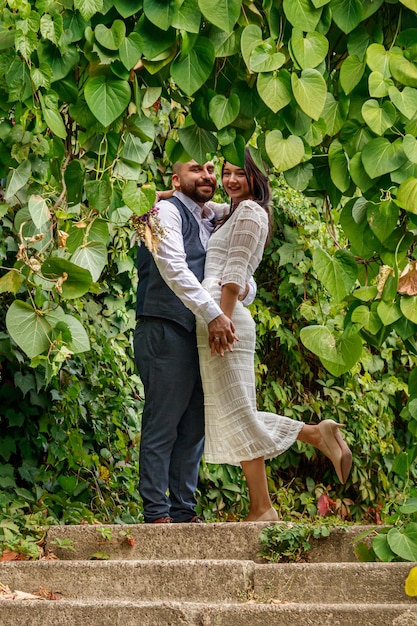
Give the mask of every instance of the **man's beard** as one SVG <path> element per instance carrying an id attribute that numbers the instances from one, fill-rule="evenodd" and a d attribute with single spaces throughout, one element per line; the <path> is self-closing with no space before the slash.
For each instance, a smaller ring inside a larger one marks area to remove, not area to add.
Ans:
<path id="1" fill-rule="evenodd" d="M 183 193 L 197 203 L 203 203 L 209 201 L 213 197 L 216 187 L 212 183 L 208 182 L 204 184 L 204 187 L 211 186 L 210 192 L 208 189 L 201 190 L 203 185 L 194 183 L 181 183 L 181 192 Z"/>

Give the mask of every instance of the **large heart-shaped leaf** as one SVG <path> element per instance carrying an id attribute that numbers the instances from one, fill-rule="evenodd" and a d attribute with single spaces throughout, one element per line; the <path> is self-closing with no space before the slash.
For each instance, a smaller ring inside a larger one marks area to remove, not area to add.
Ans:
<path id="1" fill-rule="evenodd" d="M 327 54 L 329 46 L 329 43 L 325 36 L 315 31 L 309 32 L 304 36 L 302 31 L 294 27 L 291 38 L 291 49 L 297 62 L 302 69 L 313 68 L 317 67 L 325 58 Z"/>
<path id="2" fill-rule="evenodd" d="M 346 119 L 347 112 L 343 102 L 337 101 L 332 93 L 326 93 L 326 101 L 321 116 L 325 121 L 327 129 L 327 133 L 330 137 L 336 135 L 342 127 Z"/>
<path id="3" fill-rule="evenodd" d="M 322 7 L 316 8 L 310 0 L 284 0 L 283 5 L 284 12 L 286 17 L 293 26 L 298 28 L 305 32 L 315 31 L 317 25 L 320 19 L 322 12 Z"/>
<path id="4" fill-rule="evenodd" d="M 208 155 L 211 156 L 217 149 L 217 138 L 210 132 L 200 128 L 193 124 L 178 130 L 179 137 L 182 145 L 190 157 L 201 164 L 206 163 Z"/>
<path id="5" fill-rule="evenodd" d="M 101 273 L 107 262 L 107 248 L 103 243 L 91 241 L 78 248 L 71 257 L 71 262 L 78 266 L 86 269 L 89 271 L 94 282 L 99 280 Z"/>
<path id="6" fill-rule="evenodd" d="M 398 110 L 406 117 L 410 119 L 414 118 L 417 112 L 417 90 L 410 87 L 405 87 L 401 92 L 394 86 L 390 87 L 388 93 L 391 101 Z"/>
<path id="7" fill-rule="evenodd" d="M 406 155 L 409 160 L 413 163 L 417 163 L 417 139 L 410 134 L 406 134 L 403 140 L 403 148 Z"/>
<path id="8" fill-rule="evenodd" d="M 382 74 L 378 72 L 371 72 L 368 81 L 369 93 L 372 98 L 385 98 L 388 94 L 390 89 L 394 84 L 392 78 L 384 78 Z"/>
<path id="9" fill-rule="evenodd" d="M 390 50 L 390 68 L 393 78 L 402 84 L 411 87 L 417 87 L 417 67 L 415 63 L 404 56 L 404 51 L 397 47 L 395 47 Z"/>
<path id="10" fill-rule="evenodd" d="M 240 104 L 239 97 L 235 94 L 231 94 L 229 98 L 219 94 L 215 96 L 210 100 L 209 107 L 209 114 L 218 130 L 219 129 L 223 128 L 233 122 L 239 114 Z"/>
<path id="11" fill-rule="evenodd" d="M 87 22 L 98 12 L 102 11 L 103 5 L 104 0 L 74 0 L 74 8 L 79 11 L 83 18 Z"/>
<path id="12" fill-rule="evenodd" d="M 275 113 L 283 108 L 290 103 L 292 98 L 291 79 L 289 72 L 285 70 L 282 70 L 277 73 L 262 73 L 258 75 L 257 82 L 257 89 L 262 99 L 269 108 Z"/>
<path id="13" fill-rule="evenodd" d="M 247 67 L 249 68 L 249 63 L 250 55 L 253 49 L 258 45 L 262 43 L 262 32 L 259 26 L 252 24 L 244 28 L 241 37 L 241 49 L 243 58 Z"/>
<path id="14" fill-rule="evenodd" d="M 104 178 L 100 180 L 91 180 L 86 182 L 85 187 L 86 196 L 90 207 L 101 213 L 107 210 L 109 206 L 111 198 L 111 185 L 108 179 Z"/>
<path id="15" fill-rule="evenodd" d="M 100 45 L 109 50 L 118 50 L 125 38 L 126 28 L 123 21 L 115 19 L 109 29 L 103 24 L 98 24 L 95 29 L 94 33 L 97 41 Z"/>
<path id="16" fill-rule="evenodd" d="M 28 158 L 27 160 L 22 161 L 16 169 L 12 170 L 9 176 L 5 193 L 5 197 L 6 201 L 13 197 L 28 181 L 30 177 L 31 171 L 31 164 Z"/>
<path id="17" fill-rule="evenodd" d="M 391 235 L 397 224 L 399 213 L 398 205 L 393 200 L 384 200 L 380 204 L 368 203 L 367 210 L 367 220 L 372 231 L 382 243 Z"/>
<path id="18" fill-rule="evenodd" d="M 156 196 L 155 189 L 152 187 L 139 187 L 134 181 L 128 181 L 123 191 L 123 200 L 128 208 L 134 213 L 139 216 L 145 214 L 151 209 L 155 202 Z"/>
<path id="19" fill-rule="evenodd" d="M 132 162 L 138 164 L 143 164 L 150 151 L 152 147 L 153 143 L 150 141 L 143 142 L 140 138 L 135 136 L 131 133 L 127 133 L 125 143 L 122 151 L 121 156 L 124 160 Z"/>
<path id="20" fill-rule="evenodd" d="M 373 179 L 398 169 L 407 159 L 402 147 L 402 140 L 398 140 L 392 143 L 387 138 L 379 137 L 368 142 L 364 147 L 362 153 L 362 161 L 367 174 Z"/>
<path id="21" fill-rule="evenodd" d="M 350 184 L 349 167 L 349 161 L 341 143 L 338 139 L 334 139 L 330 145 L 328 154 L 331 177 L 333 182 L 340 191 L 345 192 L 348 188 Z"/>
<path id="22" fill-rule="evenodd" d="M 294 96 L 298 104 L 304 113 L 316 120 L 321 116 L 326 101 L 327 89 L 325 81 L 320 72 L 314 69 L 307 69 L 302 71 L 299 78 L 296 73 L 291 73 L 291 83 Z"/>
<path id="23" fill-rule="evenodd" d="M 129 34 L 129 36 L 124 38 L 119 48 L 119 53 L 120 59 L 126 69 L 130 70 L 135 66 L 137 62 L 140 58 L 142 54 L 142 41 L 140 35 L 134 32 Z"/>
<path id="24" fill-rule="evenodd" d="M 265 147 L 268 154 L 277 171 L 282 172 L 292 168 L 300 163 L 304 156 L 304 145 L 302 140 L 298 137 L 292 135 L 285 139 L 279 130 L 273 130 L 266 135 Z"/>
<path id="25" fill-rule="evenodd" d="M 143 0 L 143 10 L 148 20 L 158 27 L 160 29 L 166 31 L 172 23 L 172 19 L 175 11 L 175 0 Z"/>
<path id="26" fill-rule="evenodd" d="M 413 323 L 417 324 L 417 296 L 416 295 L 412 296 L 402 296 L 400 300 L 400 308 L 403 315 Z"/>
<path id="27" fill-rule="evenodd" d="M 201 11 L 210 23 L 227 32 L 231 32 L 240 14 L 242 2 L 242 0 L 198 0 L 198 5 Z"/>
<path id="28" fill-rule="evenodd" d="M 175 10 L 171 22 L 172 26 L 177 29 L 186 31 L 190 33 L 199 33 L 201 20 L 201 13 L 196 6 L 195 0 L 185 0 L 180 4 L 175 2 Z"/>
<path id="29" fill-rule="evenodd" d="M 354 88 L 358 85 L 364 73 L 366 65 L 357 55 L 351 55 L 344 60 L 340 71 L 340 83 L 342 88 L 346 95 L 352 92 Z"/>
<path id="30" fill-rule="evenodd" d="M 411 522 L 400 528 L 391 528 L 387 534 L 387 540 L 392 551 L 406 561 L 417 561 L 417 523 Z"/>
<path id="31" fill-rule="evenodd" d="M 300 338 L 303 344 L 312 352 L 318 356 L 323 364 L 329 372 L 336 376 L 338 376 L 350 370 L 360 358 L 362 351 L 362 342 L 358 334 L 354 334 L 345 338 L 341 337 L 337 339 L 326 326 L 313 325 L 301 329 L 300 334 Z"/>
<path id="32" fill-rule="evenodd" d="M 362 2 L 359 0 L 332 0 L 331 4 L 333 20 L 342 31 L 347 34 L 354 30 L 363 19 L 362 6 Z"/>
<path id="33" fill-rule="evenodd" d="M 385 79 L 391 76 L 389 65 L 389 60 L 390 58 L 389 51 L 386 50 L 382 44 L 373 43 L 367 48 L 366 55 L 366 61 L 368 66 L 373 72 L 377 72 L 381 74 Z"/>
<path id="34" fill-rule="evenodd" d="M 417 177 L 410 177 L 401 183 L 398 189 L 397 196 L 397 203 L 408 212 L 417 215 Z"/>
<path id="35" fill-rule="evenodd" d="M 46 200 L 41 196 L 36 194 L 29 197 L 28 206 L 29 212 L 31 216 L 32 220 L 37 228 L 41 228 L 44 224 L 50 220 L 51 216 Z"/>
<path id="36" fill-rule="evenodd" d="M 320 248 L 316 248 L 313 253 L 313 266 L 320 280 L 336 301 L 340 303 L 352 290 L 358 277 L 358 268 L 354 255 L 345 250 L 337 250 L 333 257 Z"/>
<path id="37" fill-rule="evenodd" d="M 48 350 L 50 343 L 48 336 L 50 329 L 47 323 L 42 316 L 37 313 L 30 304 L 19 300 L 15 300 L 8 309 L 6 316 L 6 323 L 7 331 L 15 342 L 25 353 L 29 358 L 33 358 Z"/>
<path id="38" fill-rule="evenodd" d="M 387 129 L 392 127 L 394 125 L 396 118 L 396 111 L 394 106 L 390 102 L 386 101 L 380 105 L 378 101 L 371 98 L 364 103 L 361 110 L 364 120 L 374 133 L 378 135 L 383 135 Z"/>
<path id="39" fill-rule="evenodd" d="M 90 271 L 62 258 L 56 257 L 51 257 L 42 264 L 41 272 L 48 279 L 56 280 L 63 279 L 61 283 L 62 297 L 69 299 L 79 298 L 87 293 L 92 283 L 92 277 Z"/>
<path id="40" fill-rule="evenodd" d="M 67 190 L 67 199 L 69 206 L 78 204 L 82 201 L 84 186 L 85 170 L 82 162 L 74 158 L 68 165 L 64 173 L 64 177 Z"/>
<path id="41" fill-rule="evenodd" d="M 131 94 L 131 90 L 128 82 L 120 79 L 109 78 L 106 76 L 97 76 L 87 80 L 84 91 L 86 101 L 91 111 L 99 122 L 104 126 L 108 126 L 120 116 L 125 110 L 130 102 Z"/>
<path id="42" fill-rule="evenodd" d="M 250 54 L 249 63 L 249 69 L 252 71 L 257 73 L 262 72 L 271 72 L 277 70 L 285 63 L 286 57 L 282 52 L 277 52 L 276 47 L 276 42 L 271 38 L 254 47 Z"/>
<path id="43" fill-rule="evenodd" d="M 191 95 L 197 91 L 206 81 L 210 75 L 213 69 L 215 60 L 215 52 L 212 42 L 206 38 L 199 38 L 190 53 L 183 58 L 179 57 L 172 62 L 171 67 L 171 75 L 176 83 L 187 95 Z"/>
<path id="44" fill-rule="evenodd" d="M 90 349 L 90 344 L 88 336 L 84 328 L 78 319 L 71 315 L 66 314 L 61 307 L 58 307 L 45 314 L 46 321 L 51 324 L 52 327 L 56 327 L 60 323 L 64 323 L 70 332 L 71 337 L 70 341 L 66 342 L 70 350 L 75 354 L 85 352 Z"/>

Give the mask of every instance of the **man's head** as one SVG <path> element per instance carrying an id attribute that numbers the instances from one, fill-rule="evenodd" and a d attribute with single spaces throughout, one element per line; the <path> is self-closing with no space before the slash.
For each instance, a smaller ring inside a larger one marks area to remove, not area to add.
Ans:
<path id="1" fill-rule="evenodd" d="M 195 160 L 187 162 L 183 163 L 178 162 L 174 164 L 173 169 L 172 182 L 176 190 L 181 192 L 199 204 L 202 205 L 213 197 L 217 185 L 214 168 L 212 160 L 200 166 Z"/>

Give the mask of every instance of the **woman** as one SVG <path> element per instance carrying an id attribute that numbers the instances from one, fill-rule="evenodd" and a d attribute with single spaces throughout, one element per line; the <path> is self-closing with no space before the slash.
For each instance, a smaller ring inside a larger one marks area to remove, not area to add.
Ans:
<path id="1" fill-rule="evenodd" d="M 220 305 L 224 313 L 232 319 L 238 340 L 223 357 L 215 356 L 215 348 L 208 343 L 207 323 L 197 317 L 197 332 L 200 366 L 205 398 L 205 460 L 211 463 L 241 465 L 247 482 L 250 502 L 249 514 L 244 521 L 276 521 L 278 517 L 269 497 L 264 459 L 272 458 L 285 451 L 297 440 L 313 445 L 330 458 L 342 483 L 346 482 L 351 466 L 351 453 L 339 432 L 340 425 L 330 419 L 315 425 L 307 425 L 284 416 L 257 411 L 254 372 L 255 324 L 249 311 L 238 299 L 239 294 L 260 263 L 271 229 L 271 222 L 269 210 L 270 194 L 268 178 L 257 168 L 247 148 L 243 169 L 226 162 L 222 171 L 222 183 L 231 201 L 229 214 L 209 240 L 203 285 Z"/>

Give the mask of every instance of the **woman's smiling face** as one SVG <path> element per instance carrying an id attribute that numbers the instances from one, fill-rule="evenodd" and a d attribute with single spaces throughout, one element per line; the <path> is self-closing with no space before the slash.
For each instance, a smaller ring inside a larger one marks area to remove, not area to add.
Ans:
<path id="1" fill-rule="evenodd" d="M 249 184 L 244 169 L 225 161 L 222 174 L 222 182 L 225 190 L 231 199 L 232 204 L 237 204 L 243 200 L 250 198 L 252 196 Z"/>

